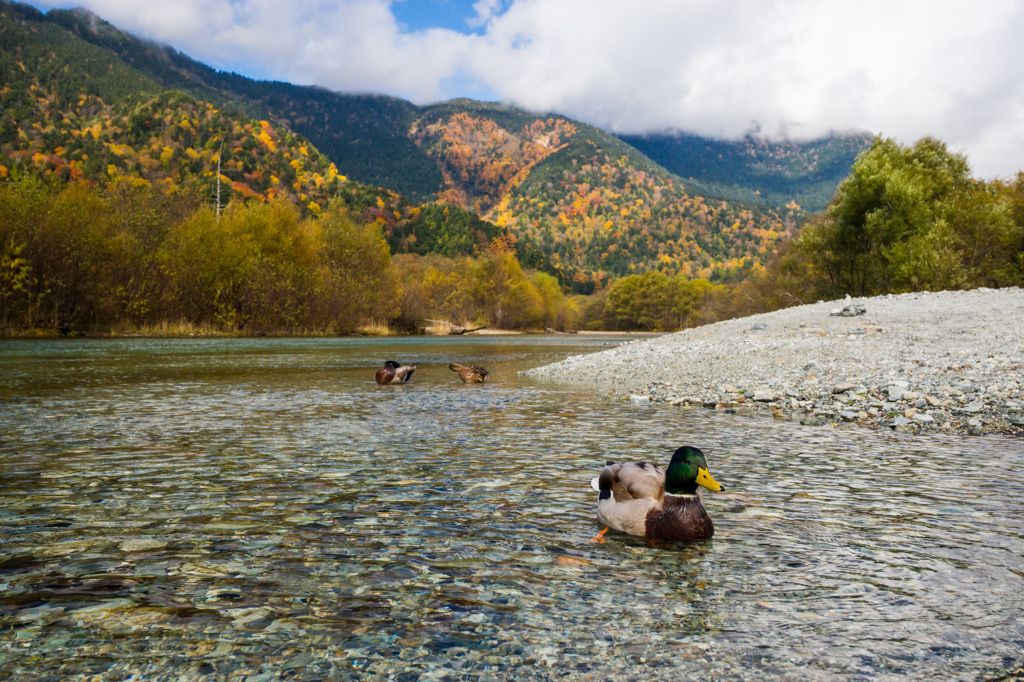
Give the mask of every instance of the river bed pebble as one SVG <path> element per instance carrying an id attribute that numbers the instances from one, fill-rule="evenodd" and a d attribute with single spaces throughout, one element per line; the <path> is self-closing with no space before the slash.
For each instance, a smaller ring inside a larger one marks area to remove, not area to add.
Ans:
<path id="1" fill-rule="evenodd" d="M 1024 435 L 1024 289 L 1013 288 L 892 295 L 817 303 L 712 324 L 664 336 L 628 342 L 608 351 L 571 357 L 559 363 L 525 371 L 528 376 L 594 384 L 633 402 L 651 401 L 693 408 L 762 412 L 811 425 L 857 424 L 912 433 L 933 432 L 979 435 L 989 433 Z"/>

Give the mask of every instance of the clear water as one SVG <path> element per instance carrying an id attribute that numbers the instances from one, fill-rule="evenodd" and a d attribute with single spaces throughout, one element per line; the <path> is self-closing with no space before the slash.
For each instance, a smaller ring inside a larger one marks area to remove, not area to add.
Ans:
<path id="1" fill-rule="evenodd" d="M 20 679 L 248 679 L 682 679 L 977 679 L 1024 662 L 1024 442 L 1007 438 L 939 438 L 821 427 L 658 405 L 636 405 L 601 390 L 530 380 L 515 372 L 620 342 L 621 337 L 485 337 L 481 338 L 4 341 L 0 350 L 0 677 Z M 596 496 L 588 482 L 607 458 L 664 461 L 679 444 L 698 444 L 727 491 L 704 496 L 718 533 L 713 540 L 690 546 L 650 545 L 641 539 L 611 533 L 607 544 L 594 544 Z M 411 384 L 379 388 L 371 376 L 385 358 L 420 364 Z M 485 365 L 494 382 L 464 386 L 446 366 L 450 360 Z"/>

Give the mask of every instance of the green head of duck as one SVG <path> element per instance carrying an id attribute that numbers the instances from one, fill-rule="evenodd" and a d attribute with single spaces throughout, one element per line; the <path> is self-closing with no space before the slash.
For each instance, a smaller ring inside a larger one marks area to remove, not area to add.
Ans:
<path id="1" fill-rule="evenodd" d="M 666 471 L 665 484 L 665 491 L 670 494 L 683 495 L 695 495 L 698 484 L 712 491 L 720 491 L 726 489 L 715 481 L 709 472 L 704 453 L 697 448 L 690 446 L 677 448 Z"/>

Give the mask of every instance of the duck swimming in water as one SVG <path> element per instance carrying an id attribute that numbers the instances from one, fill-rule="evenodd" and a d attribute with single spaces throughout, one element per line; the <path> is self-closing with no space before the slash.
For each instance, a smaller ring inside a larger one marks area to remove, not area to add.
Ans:
<path id="1" fill-rule="evenodd" d="M 597 518 L 607 527 L 594 538 L 593 542 L 604 542 L 604 535 L 609 528 L 651 539 L 688 542 L 712 538 L 714 531 L 713 524 L 705 509 L 697 492 L 698 485 L 713 491 L 725 490 L 710 475 L 704 453 L 693 446 L 684 446 L 676 450 L 666 470 L 646 462 L 608 463 L 592 481 L 592 487 L 599 492 Z"/>
<path id="2" fill-rule="evenodd" d="M 385 385 L 395 383 L 400 383 L 409 381 L 413 373 L 417 367 L 416 365 L 402 366 L 397 362 L 389 359 L 375 374 L 375 381 L 379 384 Z"/>
<path id="3" fill-rule="evenodd" d="M 464 383 L 485 383 L 489 374 L 487 370 L 479 366 L 467 366 L 456 363 L 449 363 L 449 369 L 457 373 Z"/>

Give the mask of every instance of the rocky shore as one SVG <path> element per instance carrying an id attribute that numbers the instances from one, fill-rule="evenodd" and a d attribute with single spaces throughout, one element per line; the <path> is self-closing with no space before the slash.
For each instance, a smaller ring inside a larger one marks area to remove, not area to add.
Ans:
<path id="1" fill-rule="evenodd" d="M 608 351 L 574 357 L 522 373 L 534 377 L 593 384 L 636 402 L 661 402 L 688 408 L 761 411 L 813 425 L 852 423 L 907 432 L 933 432 L 978 435 L 989 433 L 1024 435 L 1024 288 L 907 294 L 823 302 L 713 324 L 655 338 L 628 342 Z"/>

